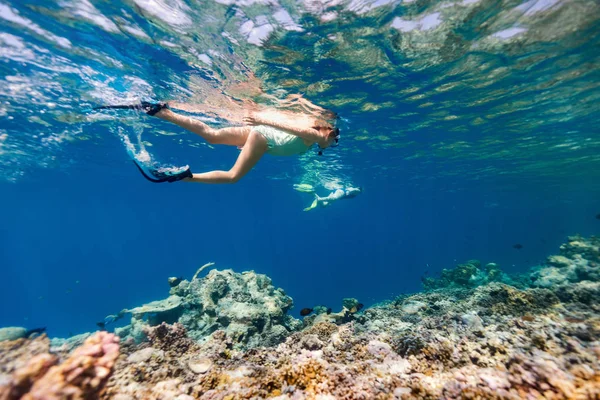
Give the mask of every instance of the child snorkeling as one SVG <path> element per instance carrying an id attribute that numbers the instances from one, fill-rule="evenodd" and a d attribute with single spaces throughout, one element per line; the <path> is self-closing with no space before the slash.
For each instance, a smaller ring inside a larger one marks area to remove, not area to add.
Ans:
<path id="1" fill-rule="evenodd" d="M 333 191 L 325 197 L 321 197 L 314 193 L 314 189 L 311 185 L 305 184 L 296 184 L 294 186 L 295 190 L 314 194 L 315 198 L 311 205 L 303 210 L 308 211 L 315 209 L 320 206 L 321 207 L 325 207 L 337 200 L 353 198 L 362 192 L 362 188 L 360 187 L 345 186 L 344 188 L 340 188 Z"/>

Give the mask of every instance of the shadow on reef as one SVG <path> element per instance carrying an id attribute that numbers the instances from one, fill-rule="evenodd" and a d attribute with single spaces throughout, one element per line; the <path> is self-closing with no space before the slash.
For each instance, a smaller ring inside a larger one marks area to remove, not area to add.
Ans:
<path id="1" fill-rule="evenodd" d="M 81 338 L 52 342 L 44 335 L 0 342 L 0 399 L 35 398 L 42 387 L 47 398 L 166 399 L 235 399 L 258 398 L 297 399 L 538 399 L 600 399 L 600 269 L 600 239 L 572 237 L 546 263 L 521 276 L 506 276 L 495 266 L 483 266 L 471 261 L 445 273 L 437 280 L 427 280 L 428 290 L 375 306 L 356 316 L 350 312 L 357 302 L 347 298 L 340 314 L 317 310 L 301 322 L 287 315 L 293 302 L 265 276 L 252 272 L 212 271 L 203 279 L 181 280 L 172 286 L 170 298 L 131 309 L 132 323 L 118 332 L 121 338 L 107 332 L 97 332 L 82 342 Z M 77 396 L 66 397 L 68 390 Z"/>

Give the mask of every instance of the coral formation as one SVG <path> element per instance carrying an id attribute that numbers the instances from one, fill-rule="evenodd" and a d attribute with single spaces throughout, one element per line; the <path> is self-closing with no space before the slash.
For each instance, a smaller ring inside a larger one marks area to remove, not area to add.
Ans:
<path id="1" fill-rule="evenodd" d="M 560 247 L 560 254 L 548 257 L 546 264 L 535 270 L 531 277 L 534 286 L 541 287 L 554 287 L 566 284 L 583 281 L 600 281 L 600 268 L 597 267 L 600 262 L 600 239 L 593 237 L 588 241 L 579 236 L 573 236 L 568 238 L 569 241 Z"/>
<path id="2" fill-rule="evenodd" d="M 90 399 L 99 398 L 111 373 L 119 354 L 119 340 L 114 334 L 103 332 L 98 332 L 90 337 L 63 362 L 58 365 L 59 359 L 56 355 L 46 352 L 42 352 L 32 357 L 28 353 L 28 361 L 15 369 L 11 376 L 0 386 L 0 399 L 22 399 L 26 400 L 47 399 Z M 19 347 L 24 346 L 28 348 L 31 344 L 21 342 Z M 47 348 L 50 348 L 46 337 L 45 342 Z"/>
<path id="3" fill-rule="evenodd" d="M 5 341 L 7 341 L 19 339 L 25 337 L 27 332 L 27 329 L 22 327 L 7 327 L 3 328 L 0 328 L 0 342 Z"/>
<path id="4" fill-rule="evenodd" d="M 300 327 L 300 322 L 286 314 L 293 305 L 292 299 L 281 289 L 275 288 L 267 276 L 252 272 L 236 273 L 231 270 L 211 270 L 205 278 L 194 277 L 191 281 L 180 280 L 176 286 L 171 279 L 170 296 L 164 300 L 156 301 L 126 311 L 132 314 L 131 325 L 115 330 L 123 338 L 132 338 L 138 343 L 145 340 L 145 328 L 163 323 L 181 323 L 191 338 L 201 341 L 217 330 L 224 330 L 231 339 L 236 347 L 247 348 L 265 345 L 273 345 L 282 341 L 292 331 Z"/>
<path id="5" fill-rule="evenodd" d="M 440 273 L 440 278 L 426 277 L 421 278 L 425 290 L 430 290 L 442 288 L 458 288 L 462 287 L 466 288 L 479 286 L 494 282 L 502 282 L 514 285 L 519 285 L 516 281 L 502 271 L 498 264 L 491 262 L 482 267 L 480 260 L 470 260 L 465 263 L 457 265 L 454 269 L 443 269 Z"/>
<path id="6" fill-rule="evenodd" d="M 272 287 L 268 278 L 253 273 L 237 274 L 230 271 L 213 271 L 203 280 L 182 281 L 172 288 L 170 300 L 144 306 L 135 312 L 146 316 L 136 318 L 144 340 L 138 344 L 131 335 L 123 340 L 119 360 L 99 397 L 111 399 L 293 399 L 600 399 L 600 341 L 598 240 L 578 238 L 562 246 L 559 257 L 550 257 L 544 266 L 535 268 L 526 279 L 507 277 L 495 272 L 498 266 L 487 266 L 471 261 L 449 272 L 426 291 L 400 297 L 393 301 L 369 308 L 358 314 L 348 311 L 359 304 L 353 299 L 346 299 L 341 313 L 332 313 L 322 310 L 307 317 L 293 329 L 287 327 L 286 311 L 291 307 L 291 299 Z M 64 372 L 50 374 L 56 361 L 48 352 L 49 342 L 44 338 L 0 342 L 1 373 L 11 377 L 4 389 L 24 393 L 39 386 L 46 376 L 65 376 Z M 266 331 L 276 326 L 283 327 L 282 337 L 274 342 Z M 546 285 L 547 268 L 560 278 L 557 285 Z M 243 325 L 247 342 L 240 346 L 239 325 Z M 81 356 L 81 348 L 75 350 L 70 358 Z M 23 357 L 27 354 L 34 356 L 29 364 Z M 521 283 L 517 286 L 506 284 L 512 279 Z M 262 331 L 255 321 L 262 318 Z M 241 311 L 249 314 L 244 320 Z"/>

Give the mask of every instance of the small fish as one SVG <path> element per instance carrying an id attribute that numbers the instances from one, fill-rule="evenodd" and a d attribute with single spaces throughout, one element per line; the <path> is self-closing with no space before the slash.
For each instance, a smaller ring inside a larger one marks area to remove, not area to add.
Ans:
<path id="1" fill-rule="evenodd" d="M 302 308 L 304 309 L 300 310 L 300 315 L 302 316 L 306 316 L 310 314 L 313 310 L 312 308 Z"/>
<path id="2" fill-rule="evenodd" d="M 332 312 L 332 308 L 327 308 L 326 313 L 328 315 L 330 315 Z"/>
<path id="3" fill-rule="evenodd" d="M 597 214 L 595 218 L 600 220 L 600 214 Z"/>
<path id="4" fill-rule="evenodd" d="M 179 285 L 183 280 L 183 277 L 169 277 L 168 279 L 168 283 L 170 287 L 175 287 Z"/>
<path id="5" fill-rule="evenodd" d="M 99 322 L 96 323 L 96 324 L 99 328 L 104 329 L 105 329 L 106 324 L 104 323 L 106 322 L 101 321 Z"/>
<path id="6" fill-rule="evenodd" d="M 514 248 L 519 250 L 523 248 L 523 245 L 518 243 L 516 244 L 514 244 L 513 247 Z"/>
<path id="7" fill-rule="evenodd" d="M 364 306 L 362 303 L 360 303 L 353 307 L 348 311 L 353 314 L 356 313 L 361 310 Z"/>
<path id="8" fill-rule="evenodd" d="M 104 324 L 107 325 L 116 321 L 120 319 L 124 316 L 124 312 L 122 310 L 119 314 L 115 315 L 109 315 L 104 318 Z"/>
<path id="9" fill-rule="evenodd" d="M 41 334 L 45 332 L 46 331 L 46 327 L 42 327 L 40 328 L 36 328 L 28 330 L 25 335 L 27 337 L 33 334 Z"/>

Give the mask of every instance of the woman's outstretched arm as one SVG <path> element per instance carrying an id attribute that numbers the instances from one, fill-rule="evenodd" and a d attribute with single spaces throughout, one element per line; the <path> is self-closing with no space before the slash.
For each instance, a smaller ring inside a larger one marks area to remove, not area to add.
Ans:
<path id="1" fill-rule="evenodd" d="M 259 113 L 254 113 L 244 118 L 244 122 L 250 125 L 266 125 L 281 129 L 294 135 L 311 142 L 322 142 L 325 138 L 321 133 L 315 129 L 306 127 L 306 124 L 298 123 L 288 118 L 277 118 Z"/>

